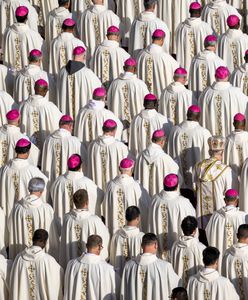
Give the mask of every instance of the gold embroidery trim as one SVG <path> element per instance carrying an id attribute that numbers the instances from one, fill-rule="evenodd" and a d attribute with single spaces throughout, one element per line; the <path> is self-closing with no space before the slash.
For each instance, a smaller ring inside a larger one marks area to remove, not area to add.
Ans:
<path id="1" fill-rule="evenodd" d="M 204 300 L 210 300 L 211 299 L 211 295 L 209 290 L 207 289 L 205 289 L 204 294 Z"/>
<path id="2" fill-rule="evenodd" d="M 82 229 L 78 224 L 74 226 L 74 231 L 76 236 L 77 242 L 77 254 L 79 257 L 82 253 L 82 246 L 81 239 Z"/>
<path id="3" fill-rule="evenodd" d="M 56 143 L 55 146 L 55 174 L 56 178 L 60 176 L 61 174 L 61 145 L 60 143 Z"/>
<path id="4" fill-rule="evenodd" d="M 231 47 L 231 51 L 232 55 L 234 68 L 236 68 L 238 65 L 238 59 L 237 50 L 237 46 L 233 41 L 230 46 Z"/>
<path id="5" fill-rule="evenodd" d="M 15 172 L 12 176 L 14 186 L 15 194 L 15 201 L 18 201 L 19 199 L 19 177 Z"/>
<path id="6" fill-rule="evenodd" d="M 118 207 L 118 211 L 117 216 L 118 224 L 119 228 L 123 227 L 125 224 L 125 218 L 124 216 L 125 212 L 123 203 L 124 199 L 123 198 L 124 194 L 122 190 L 120 189 L 119 188 L 117 192 L 118 198 L 117 197 Z"/>
<path id="7" fill-rule="evenodd" d="M 41 143 L 39 132 L 39 113 L 37 111 L 33 111 L 31 115 L 32 115 L 32 119 L 33 127 L 34 131 L 33 136 L 35 138 L 35 142 L 38 148 L 39 147 L 40 149 Z"/>
<path id="8" fill-rule="evenodd" d="M 215 134 L 218 135 L 222 136 L 223 130 L 222 121 L 221 117 L 222 119 L 222 97 L 219 95 L 218 94 L 215 98 L 216 114 L 217 129 Z"/>
<path id="9" fill-rule="evenodd" d="M 142 299 L 145 299 L 143 300 L 147 299 L 147 279 L 146 272 L 142 269 L 141 268 L 140 273 L 141 280 L 143 287 L 142 294 L 142 296 L 143 294 Z"/>
<path id="10" fill-rule="evenodd" d="M 87 269 L 83 268 L 81 272 L 82 284 L 81 291 L 81 295 L 80 300 L 87 300 L 87 272 L 88 274 Z"/>
<path id="11" fill-rule="evenodd" d="M 162 244 L 163 250 L 162 254 L 162 258 L 165 259 L 168 257 L 167 237 L 168 229 L 168 212 L 166 204 L 162 204 L 161 207 L 162 225 L 162 233 L 163 239 Z"/>
<path id="12" fill-rule="evenodd" d="M 61 68 L 66 65 L 67 61 L 66 56 L 65 46 L 63 44 L 60 48 L 60 53 L 59 51 L 60 55 L 61 60 L 60 58 L 60 60 L 61 62 L 59 67 Z"/>
<path id="13" fill-rule="evenodd" d="M 126 261 L 129 259 L 129 253 L 128 240 L 126 237 L 123 242 L 122 249 L 122 255 Z"/>
<path id="14" fill-rule="evenodd" d="M 35 273 L 35 269 L 31 263 L 30 265 L 27 269 L 29 284 L 29 296 L 31 300 L 36 300 L 36 286 Z"/>
<path id="15" fill-rule="evenodd" d="M 25 217 L 28 233 L 28 239 L 27 244 L 28 242 L 28 247 L 32 246 L 33 230 L 33 219 L 32 215 L 28 215 Z"/>
<path id="16" fill-rule="evenodd" d="M 90 143 L 93 139 L 93 135 L 92 120 L 92 114 L 88 114 L 87 119 L 88 119 L 88 123 L 89 135 L 89 141 Z"/>
<path id="17" fill-rule="evenodd" d="M 127 120 L 130 124 L 131 120 L 130 111 L 129 105 L 128 92 L 128 85 L 126 84 L 121 88 L 124 99 L 124 116 L 125 120 Z"/>
<path id="18" fill-rule="evenodd" d="M 146 82 L 149 92 L 153 92 L 153 60 L 151 56 L 150 55 L 147 59 L 146 63 L 147 65 L 147 78 Z"/>
<path id="19" fill-rule="evenodd" d="M 181 149 L 181 159 L 182 171 L 184 176 L 184 180 L 185 184 L 188 184 L 189 180 L 188 167 L 187 158 L 188 140 L 188 135 L 185 133 L 183 133 L 180 138 Z"/>
<path id="20" fill-rule="evenodd" d="M 14 41 L 15 43 L 15 53 L 16 51 L 15 60 L 15 67 L 16 71 L 20 71 L 21 67 L 21 57 L 20 42 L 19 37 L 16 37 Z"/>
<path id="21" fill-rule="evenodd" d="M 102 188 L 105 192 L 106 188 L 107 175 L 106 160 L 106 153 L 103 149 L 100 153 L 101 158 L 102 172 Z"/>
<path id="22" fill-rule="evenodd" d="M 150 122 L 146 120 L 145 119 L 144 126 L 146 133 L 146 145 L 148 146 L 151 142 L 151 137 Z"/>
<path id="23" fill-rule="evenodd" d="M 202 89 L 204 90 L 207 86 L 207 80 L 206 65 L 204 64 L 200 64 L 201 76 Z"/>
<path id="24" fill-rule="evenodd" d="M 146 38 L 147 34 L 147 26 L 148 25 L 144 24 L 140 27 L 140 32 L 142 37 L 143 43 L 143 48 L 144 50 L 147 46 L 147 42 Z"/>
<path id="25" fill-rule="evenodd" d="M 176 125 L 177 123 L 177 117 L 176 112 L 177 114 L 176 108 L 176 104 L 177 102 L 174 96 L 172 96 L 169 101 L 170 105 L 171 115 L 172 115 L 171 119 L 173 120 L 173 125 Z"/>
<path id="26" fill-rule="evenodd" d="M 189 268 L 189 259 L 185 254 L 182 259 L 183 261 L 183 278 L 184 286 L 187 286 L 188 281 L 189 277 L 188 274 L 189 276 L 188 272 Z"/>
<path id="27" fill-rule="evenodd" d="M 230 248 L 233 244 L 233 226 L 229 223 L 227 223 L 225 224 L 226 234 L 227 248 Z"/>
<path id="28" fill-rule="evenodd" d="M 73 186 L 71 182 L 68 182 L 66 185 L 66 189 L 68 194 L 69 200 L 69 202 L 70 210 L 74 208 L 73 197 Z"/>
<path id="29" fill-rule="evenodd" d="M 221 29 L 220 31 L 220 17 L 218 13 L 218 11 L 215 11 L 214 15 L 213 13 L 213 25 L 214 29 L 218 36 L 219 34 L 220 36 L 221 31 L 220 33 Z"/>
<path id="30" fill-rule="evenodd" d="M 69 105 L 71 109 L 71 113 L 73 117 L 74 120 L 75 118 L 76 113 L 75 110 L 75 74 L 71 74 L 73 75 L 68 75 L 69 85 Z"/>
<path id="31" fill-rule="evenodd" d="M 236 276 L 237 280 L 238 278 L 238 282 L 239 292 L 240 300 L 245 300 L 244 290 L 243 283 L 243 279 L 242 264 L 240 260 L 238 259 L 237 259 L 234 264 Z"/>
<path id="32" fill-rule="evenodd" d="M 103 61 L 102 78 L 103 84 L 106 88 L 107 89 L 109 85 L 109 81 L 110 79 L 109 74 L 110 70 L 109 65 L 109 56 L 110 54 L 108 50 L 104 50 L 102 54 L 103 54 Z"/>
<path id="33" fill-rule="evenodd" d="M 246 95 L 248 95 L 248 77 L 246 74 L 243 79 L 243 93 Z"/>
<path id="34" fill-rule="evenodd" d="M 6 140 L 2 140 L 1 143 L 1 159 L 0 166 L 3 166 L 7 161 L 8 148 L 8 144 Z"/>
<path id="35" fill-rule="evenodd" d="M 190 46 L 190 54 L 191 60 L 196 54 L 195 39 L 195 37 L 194 32 L 190 31 L 188 34 Z"/>
<path id="36" fill-rule="evenodd" d="M 94 28 L 96 41 L 96 46 L 95 46 L 96 48 L 99 44 L 100 46 L 101 40 L 99 25 L 99 20 L 97 15 L 95 14 L 94 13 L 92 20 Z"/>

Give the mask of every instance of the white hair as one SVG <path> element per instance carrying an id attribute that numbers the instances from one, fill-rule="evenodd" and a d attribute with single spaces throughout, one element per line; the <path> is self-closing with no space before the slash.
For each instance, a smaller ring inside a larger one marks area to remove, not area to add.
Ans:
<path id="1" fill-rule="evenodd" d="M 28 189 L 30 193 L 35 192 L 40 192 L 44 191 L 45 187 L 45 182 L 42 178 L 36 177 L 30 180 L 28 185 Z"/>

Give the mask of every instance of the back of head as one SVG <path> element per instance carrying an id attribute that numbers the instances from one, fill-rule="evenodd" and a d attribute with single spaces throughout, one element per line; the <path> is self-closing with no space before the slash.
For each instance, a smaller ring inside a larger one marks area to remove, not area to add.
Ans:
<path id="1" fill-rule="evenodd" d="M 25 23 L 27 21 L 29 12 L 28 8 L 25 6 L 18 6 L 15 12 L 16 19 L 18 23 Z"/>
<path id="2" fill-rule="evenodd" d="M 147 233 L 143 236 L 142 241 L 142 248 L 153 245 L 153 244 L 158 243 L 158 239 L 156 235 L 152 233 Z"/>
<path id="3" fill-rule="evenodd" d="M 136 219 L 140 216 L 140 211 L 138 207 L 134 206 L 131 206 L 126 209 L 125 217 L 128 223 L 129 222 L 130 222 Z"/>
<path id="4" fill-rule="evenodd" d="M 190 17 L 195 18 L 199 18 L 201 16 L 202 8 L 201 4 L 198 2 L 192 2 L 190 5 L 189 9 Z"/>
<path id="5" fill-rule="evenodd" d="M 32 239 L 33 243 L 33 245 L 39 246 L 43 248 L 44 248 L 47 242 L 48 238 L 48 232 L 46 230 L 42 229 L 39 229 L 35 231 Z"/>
<path id="6" fill-rule="evenodd" d="M 188 300 L 187 290 L 185 288 L 181 287 L 176 287 L 178 288 L 175 288 L 172 290 L 171 299 L 176 300 Z"/>
<path id="7" fill-rule="evenodd" d="M 85 189 L 81 189 L 77 191 L 73 194 L 73 201 L 75 205 L 76 208 L 79 209 L 86 207 L 88 204 L 88 193 Z"/>
<path id="8" fill-rule="evenodd" d="M 157 0 L 144 0 L 144 6 L 145 10 L 154 10 L 156 6 Z"/>
<path id="9" fill-rule="evenodd" d="M 90 235 L 88 238 L 86 245 L 88 251 L 92 249 L 96 248 L 100 246 L 101 247 L 103 242 L 102 239 L 99 235 Z"/>
<path id="10" fill-rule="evenodd" d="M 248 224 L 243 224 L 239 226 L 237 234 L 237 237 L 239 241 L 242 240 L 247 240 L 248 238 Z"/>
<path id="11" fill-rule="evenodd" d="M 62 7 L 68 5 L 70 2 L 70 0 L 58 0 L 58 3 L 60 7 Z"/>
<path id="12" fill-rule="evenodd" d="M 197 224 L 197 219 L 195 217 L 191 216 L 186 216 L 188 217 L 184 218 L 181 224 L 181 226 L 183 233 L 185 236 L 189 236 L 193 234 L 193 233 L 197 228 L 198 222 Z"/>
<path id="13" fill-rule="evenodd" d="M 45 188 L 45 182 L 42 178 L 36 177 L 35 177 L 31 179 L 28 184 L 28 189 L 30 193 L 39 192 L 43 192 Z"/>
<path id="14" fill-rule="evenodd" d="M 220 254 L 219 250 L 217 248 L 209 246 L 203 250 L 203 262 L 205 266 L 206 267 L 210 266 L 214 264 L 218 261 Z"/>

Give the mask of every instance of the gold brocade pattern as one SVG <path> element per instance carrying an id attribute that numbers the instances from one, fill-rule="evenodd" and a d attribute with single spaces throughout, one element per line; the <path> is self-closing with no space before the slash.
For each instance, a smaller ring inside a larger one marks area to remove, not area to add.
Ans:
<path id="1" fill-rule="evenodd" d="M 177 102 L 175 98 L 173 97 L 175 96 L 172 96 L 169 101 L 170 105 L 171 117 L 172 122 L 173 120 L 173 125 L 176 125 L 177 123 L 176 107 Z"/>
<path id="2" fill-rule="evenodd" d="M 68 75 L 69 85 L 69 104 L 71 113 L 73 117 L 74 120 L 75 118 L 76 113 L 75 110 L 75 74 L 71 74 L 73 75 Z"/>
<path id="3" fill-rule="evenodd" d="M 226 232 L 226 236 L 227 248 L 230 248 L 233 244 L 233 227 L 230 223 L 226 223 L 225 226 Z"/>
<path id="4" fill-rule="evenodd" d="M 92 20 L 94 28 L 96 41 L 96 46 L 95 46 L 96 48 L 99 44 L 100 46 L 101 40 L 99 25 L 99 19 L 97 15 L 95 14 L 94 13 Z"/>
<path id="5" fill-rule="evenodd" d="M 128 85 L 126 84 L 121 88 L 124 99 L 124 115 L 125 121 L 126 119 L 129 123 L 131 122 L 130 109 L 129 105 L 128 92 Z"/>
<path id="6" fill-rule="evenodd" d="M 248 76 L 246 76 L 248 75 L 244 76 L 243 81 L 243 93 L 246 95 L 248 95 Z"/>
<path id="7" fill-rule="evenodd" d="M 216 35 L 220 35 L 221 32 L 220 27 L 220 17 L 218 11 L 215 11 L 213 15 L 213 23 L 214 31 L 218 34 Z"/>
<path id="8" fill-rule="evenodd" d="M 7 2 L 5 7 L 6 21 L 6 29 L 10 24 L 10 4 L 7 4 Z"/>
<path id="9" fill-rule="evenodd" d="M 2 140 L 1 143 L 1 158 L 0 167 L 4 165 L 7 161 L 8 149 L 8 144 L 6 140 Z"/>
<path id="10" fill-rule="evenodd" d="M 12 176 L 14 186 L 15 194 L 15 201 L 18 201 L 19 199 L 19 177 L 15 172 Z"/>
<path id="11" fill-rule="evenodd" d="M 27 90 L 28 95 L 31 95 L 32 94 L 31 81 L 31 77 L 29 77 L 25 79 L 25 83 Z"/>
<path id="12" fill-rule="evenodd" d="M 168 227 L 168 212 L 166 204 L 162 204 L 161 207 L 162 225 L 163 238 L 162 245 L 163 249 L 162 256 L 163 259 L 167 259 L 168 257 L 167 239 Z"/>
<path id="13" fill-rule="evenodd" d="M 88 8 L 92 5 L 91 0 L 84 0 L 85 2 L 86 7 Z"/>
<path id="14" fill-rule="evenodd" d="M 107 173 L 106 158 L 106 153 L 103 149 L 100 153 L 101 158 L 102 172 L 102 188 L 105 192 L 106 188 L 107 178 Z"/>
<path id="15" fill-rule="evenodd" d="M 142 294 L 142 298 L 143 300 L 147 300 L 147 279 L 146 272 L 142 269 L 141 268 L 140 273 L 141 280 L 143 287 Z"/>
<path id="16" fill-rule="evenodd" d="M 146 145 L 149 145 L 151 142 L 151 135 L 150 122 L 146 120 L 145 119 L 144 126 L 146 133 Z"/>
<path id="17" fill-rule="evenodd" d="M 33 230 L 33 219 L 32 215 L 28 215 L 25 217 L 28 233 L 28 239 L 27 243 L 28 245 L 27 244 L 28 247 L 32 246 Z"/>
<path id="18" fill-rule="evenodd" d="M 20 42 L 19 37 L 17 36 L 14 41 L 15 43 L 15 69 L 16 71 L 20 71 L 21 67 L 22 69 L 21 62 L 21 57 Z"/>
<path id="19" fill-rule="evenodd" d="M 186 184 L 190 183 L 189 182 L 188 166 L 187 159 L 188 143 L 188 139 L 189 139 L 187 134 L 185 133 L 184 133 L 180 136 L 181 152 L 181 160 L 182 170 L 184 178 L 185 185 Z"/>
<path id="20" fill-rule="evenodd" d="M 230 45 L 232 55 L 233 61 L 233 65 L 235 69 L 238 65 L 238 59 L 237 50 L 237 46 L 233 41 Z"/>
<path id="21" fill-rule="evenodd" d="M 70 210 L 74 208 L 73 197 L 73 186 L 71 182 L 67 182 L 69 183 L 66 183 L 66 189 L 68 194 L 69 200 L 69 202 Z"/>
<path id="22" fill-rule="evenodd" d="M 36 300 L 36 286 L 35 273 L 35 269 L 31 263 L 30 265 L 27 269 L 29 285 L 29 294 L 30 300 Z"/>
<path id="23" fill-rule="evenodd" d="M 61 68 L 66 65 L 67 61 L 66 56 L 66 52 L 65 47 L 63 44 L 60 48 L 59 55 L 60 53 L 60 62 L 61 62 L 59 67 Z"/>
<path id="24" fill-rule="evenodd" d="M 41 0 L 38 0 L 37 3 L 38 9 L 39 7 L 38 18 L 38 25 L 42 27 L 44 27 L 44 19 L 43 15 L 42 6 Z"/>
<path id="25" fill-rule="evenodd" d="M 237 259 L 234 264 L 235 269 L 236 277 L 238 280 L 239 294 L 240 300 L 245 300 L 244 290 L 243 285 L 243 278 L 244 278 L 242 270 L 242 264 L 240 260 L 238 259 Z"/>
<path id="26" fill-rule="evenodd" d="M 216 123 L 217 127 L 216 130 L 215 135 L 220 135 L 221 137 L 223 133 L 222 118 L 222 97 L 219 95 L 218 94 L 215 98 L 216 114 L 216 119 L 217 125 Z"/>
<path id="27" fill-rule="evenodd" d="M 211 299 L 211 295 L 209 290 L 207 289 L 205 289 L 204 294 L 204 300 L 210 300 Z"/>
<path id="28" fill-rule="evenodd" d="M 201 64 L 200 67 L 201 72 L 201 76 L 202 90 L 204 90 L 207 86 L 207 79 L 206 66 L 205 64 Z"/>
<path id="29" fill-rule="evenodd" d="M 188 282 L 189 276 L 188 277 L 189 263 L 189 259 L 185 254 L 182 259 L 183 261 L 183 278 L 184 286 L 186 287 Z"/>
<path id="30" fill-rule="evenodd" d="M 118 211 L 117 216 L 118 224 L 119 228 L 123 227 L 125 224 L 125 212 L 123 203 L 124 199 L 123 198 L 124 194 L 122 190 L 120 189 L 119 188 L 117 192 L 118 198 L 117 197 L 118 207 Z"/>
<path id="31" fill-rule="evenodd" d="M 56 27 L 57 36 L 61 33 L 62 29 L 62 25 L 60 21 L 61 20 L 57 20 L 57 23 L 55 27 Z"/>
<path id="32" fill-rule="evenodd" d="M 195 39 L 195 37 L 194 32 L 190 31 L 188 34 L 190 46 L 190 54 L 191 60 L 196 54 Z"/>
<path id="33" fill-rule="evenodd" d="M 75 235 L 77 240 L 77 254 L 79 257 L 82 253 L 82 246 L 81 239 L 82 229 L 78 224 L 74 226 Z"/>
<path id="34" fill-rule="evenodd" d="M 87 269 L 83 268 L 81 271 L 82 284 L 81 291 L 81 295 L 80 300 L 87 300 L 87 276 L 88 272 Z"/>
<path id="35" fill-rule="evenodd" d="M 140 32 L 142 37 L 143 43 L 143 48 L 144 50 L 147 46 L 147 42 L 146 38 L 147 32 L 147 25 L 145 24 L 140 27 Z"/>
<path id="36" fill-rule="evenodd" d="M 122 255 L 126 261 L 127 260 L 129 259 L 129 251 L 128 244 L 128 240 L 126 237 L 123 242 L 122 249 Z"/>
<path id="37" fill-rule="evenodd" d="M 40 148 L 41 144 L 39 132 L 39 113 L 37 111 L 33 111 L 31 115 L 32 115 L 33 130 L 34 130 L 33 136 L 35 139 L 35 143 L 38 148 Z"/>
<path id="38" fill-rule="evenodd" d="M 108 50 L 104 50 L 102 54 L 103 54 L 103 64 L 102 75 L 102 79 L 103 83 L 106 88 L 107 89 L 109 85 L 109 79 L 110 81 L 109 73 L 110 69 L 109 62 L 110 54 Z"/>
<path id="39" fill-rule="evenodd" d="M 149 92 L 153 93 L 153 60 L 151 56 L 149 56 L 146 62 L 147 68 L 146 67 L 147 74 L 147 78 L 146 82 Z"/>
<path id="40" fill-rule="evenodd" d="M 154 167 L 154 163 L 153 163 L 149 165 L 148 164 L 149 172 L 149 191 L 150 195 L 152 194 L 154 182 L 153 182 L 154 180 L 153 175 Z"/>
<path id="41" fill-rule="evenodd" d="M 136 18 L 139 14 L 139 4 L 138 0 L 133 0 L 134 8 L 134 15 Z"/>
<path id="42" fill-rule="evenodd" d="M 93 139 L 93 135 L 92 120 L 92 114 L 89 113 L 87 117 L 88 121 L 89 138 L 89 142 L 91 142 Z"/>
<path id="43" fill-rule="evenodd" d="M 60 143 L 56 143 L 55 146 L 55 170 L 56 178 L 60 176 L 61 174 L 61 147 L 62 147 Z"/>
<path id="44" fill-rule="evenodd" d="M 244 160 L 243 155 L 243 147 L 241 145 L 237 145 L 236 148 L 237 152 L 238 150 L 239 163 L 239 167 L 242 168 Z"/>

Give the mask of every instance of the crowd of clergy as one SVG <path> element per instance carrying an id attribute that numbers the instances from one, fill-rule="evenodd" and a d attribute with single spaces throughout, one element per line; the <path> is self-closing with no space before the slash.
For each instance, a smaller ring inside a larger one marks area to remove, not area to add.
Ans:
<path id="1" fill-rule="evenodd" d="M 248 0 L 12 0 L 0 0 L 0 280 L 0 300 L 7 300 L 194 300 L 248 300 L 248 34 Z"/>

